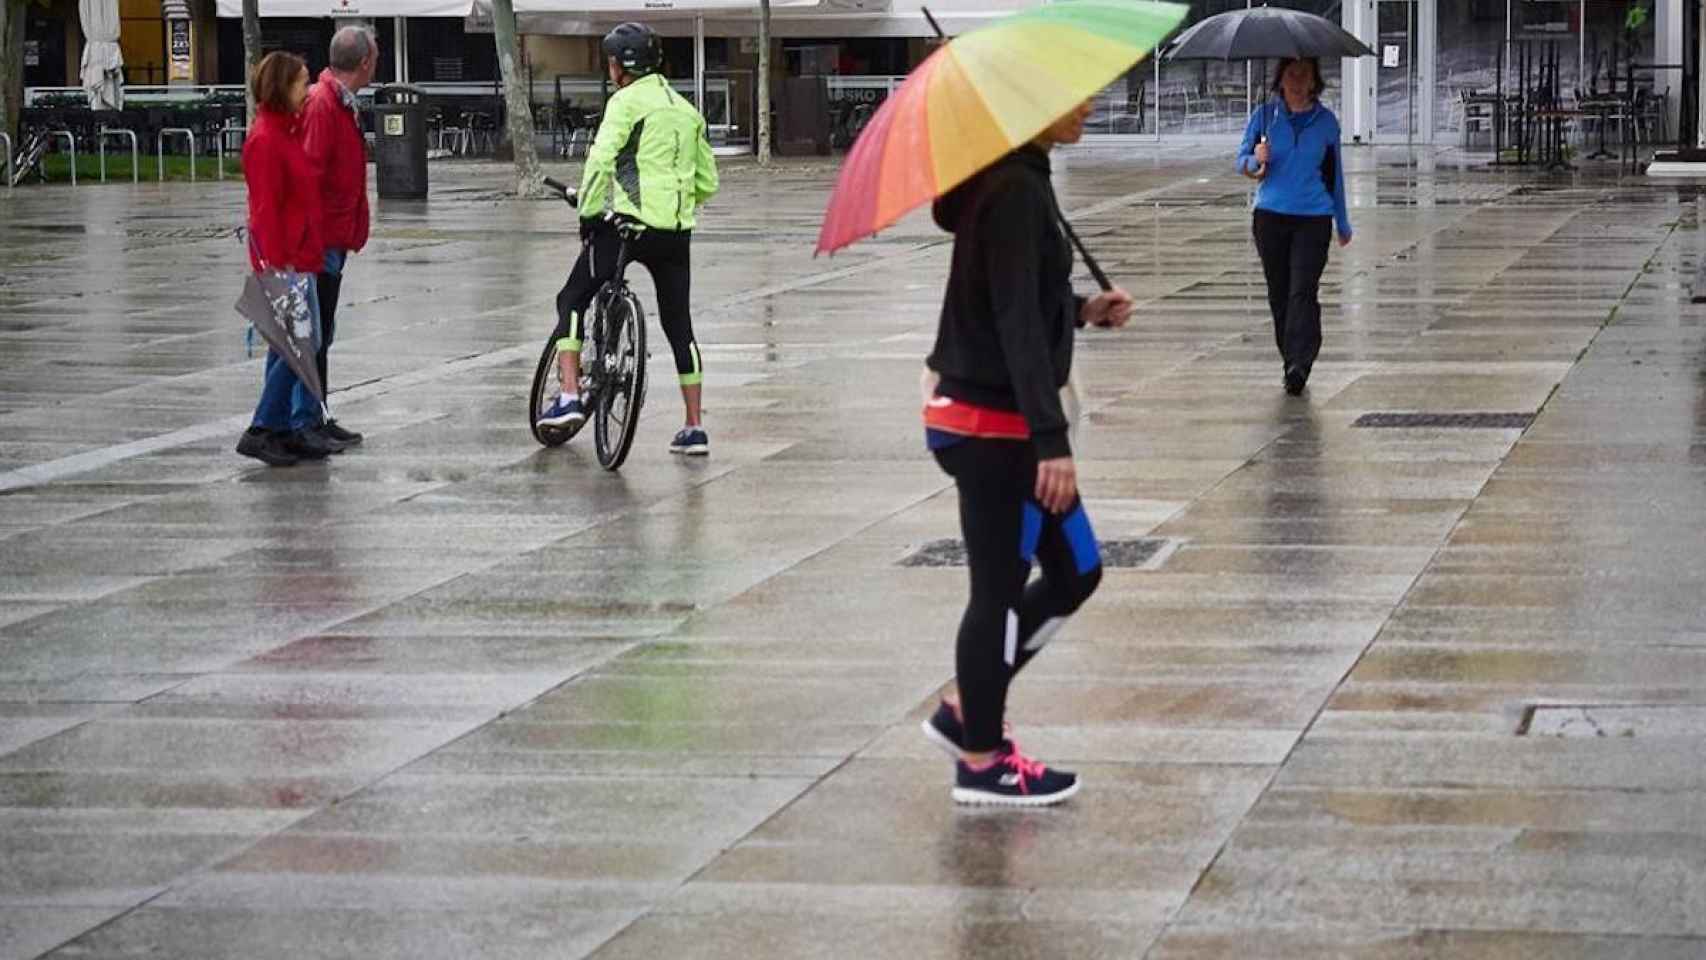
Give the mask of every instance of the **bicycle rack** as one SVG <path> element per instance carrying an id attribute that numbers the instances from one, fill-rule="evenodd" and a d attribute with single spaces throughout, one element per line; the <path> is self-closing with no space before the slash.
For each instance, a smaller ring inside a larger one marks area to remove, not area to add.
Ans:
<path id="1" fill-rule="evenodd" d="M 106 157 L 105 144 L 108 137 L 113 136 L 124 135 L 128 137 L 131 142 L 133 183 L 139 183 L 139 143 L 135 132 L 127 129 L 109 128 L 102 127 L 98 133 L 97 139 L 100 156 L 100 176 L 103 183 L 107 181 L 106 172 Z"/>
<path id="2" fill-rule="evenodd" d="M 0 141 L 3 141 L 5 148 L 5 176 L 8 189 L 15 189 L 14 174 L 13 142 L 10 136 L 4 132 L 0 132 Z"/>
<path id="3" fill-rule="evenodd" d="M 157 169 L 160 182 L 164 182 L 164 143 L 169 135 L 183 135 L 187 137 L 189 145 L 190 182 L 196 182 L 196 138 L 193 130 L 189 128 L 162 128 L 157 137 Z"/>
<path id="4" fill-rule="evenodd" d="M 75 135 L 68 130 L 49 131 L 47 135 L 53 138 L 64 137 L 70 146 L 70 170 L 71 184 L 74 188 L 77 184 L 76 139 Z"/>
<path id="5" fill-rule="evenodd" d="M 216 144 L 217 152 L 216 152 L 218 168 L 217 173 L 217 179 L 225 180 L 225 167 L 224 163 L 225 145 L 228 136 L 233 133 L 241 133 L 246 136 L 247 126 L 229 125 L 219 129 Z"/>

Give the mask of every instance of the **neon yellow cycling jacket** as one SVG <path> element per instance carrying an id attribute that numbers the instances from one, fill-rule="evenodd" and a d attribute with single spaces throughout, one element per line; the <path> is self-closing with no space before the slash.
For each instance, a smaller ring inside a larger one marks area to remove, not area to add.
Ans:
<path id="1" fill-rule="evenodd" d="M 718 191 L 718 174 L 707 138 L 704 117 L 658 74 L 651 74 L 634 81 L 611 96 L 587 158 L 578 203 L 582 219 L 593 219 L 610 210 L 656 229 L 682 231 L 694 229 L 697 209 Z"/>

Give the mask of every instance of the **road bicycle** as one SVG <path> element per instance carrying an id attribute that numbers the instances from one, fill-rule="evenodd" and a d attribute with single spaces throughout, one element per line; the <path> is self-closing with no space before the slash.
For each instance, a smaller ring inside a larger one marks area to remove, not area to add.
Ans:
<path id="1" fill-rule="evenodd" d="M 538 424 L 538 420 L 563 390 L 556 336 L 546 341 L 531 386 L 528 424 L 535 439 L 547 448 L 566 444 L 589 421 L 593 424 L 595 448 L 600 465 L 609 471 L 620 469 L 632 446 L 645 395 L 647 357 L 645 319 L 642 304 L 624 278 L 630 262 L 630 246 L 644 227 L 613 218 L 621 243 L 616 270 L 597 292 L 587 319 L 578 392 L 589 413 L 588 421 L 565 428 Z M 579 198 L 563 184 L 547 177 L 543 182 L 574 209 Z"/>

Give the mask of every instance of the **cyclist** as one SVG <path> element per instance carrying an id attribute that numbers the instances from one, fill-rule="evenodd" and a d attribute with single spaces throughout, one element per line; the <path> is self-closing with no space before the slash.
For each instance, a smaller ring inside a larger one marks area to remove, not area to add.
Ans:
<path id="1" fill-rule="evenodd" d="M 623 23 L 601 41 L 610 76 L 618 89 L 608 102 L 587 159 L 579 196 L 583 248 L 557 301 L 558 321 L 556 333 L 564 392 L 537 420 L 542 426 L 567 427 L 583 423 L 587 413 L 578 392 L 584 318 L 600 287 L 614 275 L 621 243 L 617 222 L 633 225 L 642 231 L 629 243 L 630 259 L 647 267 L 656 285 L 661 326 L 672 348 L 685 408 L 685 425 L 669 444 L 672 454 L 708 455 L 708 438 L 701 421 L 702 360 L 692 332 L 690 312 L 690 240 L 698 208 L 718 191 L 718 175 L 701 114 L 671 88 L 661 73 L 662 46 L 655 32 L 640 23 Z"/>

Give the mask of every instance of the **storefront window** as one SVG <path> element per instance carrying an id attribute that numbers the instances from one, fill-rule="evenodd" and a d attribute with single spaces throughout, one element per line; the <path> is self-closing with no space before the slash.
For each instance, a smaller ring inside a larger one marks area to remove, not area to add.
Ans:
<path id="1" fill-rule="evenodd" d="M 1265 100 L 1274 62 L 1162 61 L 1159 67 L 1147 60 L 1101 93 L 1094 102 L 1095 110 L 1086 129 L 1092 134 L 1115 135 L 1141 134 L 1170 136 L 1240 135 L 1255 105 Z M 1180 29 L 1185 29 L 1207 17 L 1249 6 L 1249 0 L 1192 0 L 1191 9 Z M 1327 88 L 1322 101 L 1337 112 L 1340 108 L 1339 59 L 1329 57 L 1320 63 Z M 1306 10 L 1339 22 L 1339 0 L 1288 0 L 1278 5 Z"/>

